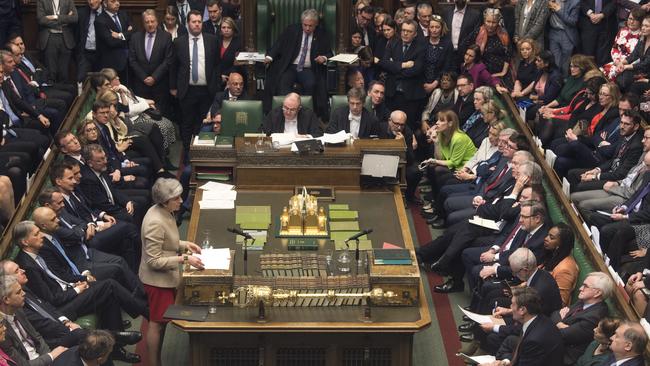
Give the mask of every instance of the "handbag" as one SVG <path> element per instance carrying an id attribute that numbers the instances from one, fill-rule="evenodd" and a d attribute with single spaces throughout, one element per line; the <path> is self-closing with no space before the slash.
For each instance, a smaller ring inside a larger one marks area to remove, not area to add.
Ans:
<path id="1" fill-rule="evenodd" d="M 156 121 L 158 121 L 162 120 L 162 114 L 159 110 L 152 108 L 146 109 L 143 113 L 147 114 L 150 118 Z"/>

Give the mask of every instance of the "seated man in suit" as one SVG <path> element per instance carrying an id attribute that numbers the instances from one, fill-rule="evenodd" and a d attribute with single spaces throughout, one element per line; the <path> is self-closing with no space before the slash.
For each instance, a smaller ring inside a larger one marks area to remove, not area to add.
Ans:
<path id="1" fill-rule="evenodd" d="M 347 94 L 348 106 L 339 108 L 332 112 L 329 124 L 326 133 L 336 133 L 342 130 L 351 134 L 353 138 L 361 138 L 380 137 L 379 124 L 375 116 L 368 111 L 363 106 L 363 102 L 365 98 L 365 94 L 363 90 L 359 89 L 350 89 Z"/>
<path id="2" fill-rule="evenodd" d="M 15 276 L 2 276 L 0 290 L 0 312 L 3 318 L 2 324 L 5 328 L 5 340 L 1 346 L 8 356 L 18 365 L 35 365 L 42 366 L 49 365 L 68 348 L 59 346 L 51 350 L 46 343 L 43 338 L 34 328 L 28 320 L 22 309 L 25 301 L 25 294 Z"/>
<path id="3" fill-rule="evenodd" d="M 639 323 L 630 321 L 624 321 L 616 330 L 614 335 L 609 339 L 611 340 L 610 349 L 612 353 L 611 357 L 604 362 L 603 365 L 632 366 L 641 366 L 645 365 L 644 357 L 643 355 L 648 342 L 648 336 L 643 328 Z"/>
<path id="4" fill-rule="evenodd" d="M 519 225 L 515 226 L 504 240 L 491 246 L 479 247 L 465 249 L 462 254 L 462 260 L 467 273 L 468 282 L 471 288 L 475 287 L 479 280 L 485 280 L 493 277 L 500 280 L 508 280 L 513 278 L 513 272 L 509 265 L 508 258 L 515 250 L 521 247 L 529 248 L 534 253 L 538 263 L 542 263 L 544 252 L 543 241 L 550 227 L 546 222 L 547 210 L 541 202 L 522 202 L 519 217 Z"/>
<path id="5" fill-rule="evenodd" d="M 268 51 L 265 62 L 271 63 L 266 82 L 265 110 L 270 109 L 271 98 L 276 95 L 285 95 L 294 91 L 294 84 L 300 84 L 301 95 L 313 95 L 314 109 L 319 116 L 325 115 L 327 101 L 326 78 L 326 64 L 328 57 L 332 56 L 329 36 L 324 28 L 318 26 L 319 20 L 318 12 L 314 9 L 307 9 L 301 15 L 301 24 L 295 24 L 288 26 L 275 43 Z"/>
<path id="6" fill-rule="evenodd" d="M 108 332 L 101 330 L 90 330 L 82 343 L 65 351 L 55 362 L 54 365 L 67 366 L 75 366 L 104 365 L 108 361 L 116 343 L 114 337 Z"/>
<path id="7" fill-rule="evenodd" d="M 510 308 L 513 319 L 522 325 L 521 337 L 509 336 L 496 354 L 497 361 L 486 365 L 495 366 L 509 365 L 518 366 L 534 366 L 561 365 L 564 349 L 560 332 L 550 319 L 541 313 L 542 297 L 534 288 L 514 288 Z"/>
<path id="8" fill-rule="evenodd" d="M 82 328 L 67 317 L 52 305 L 41 299 L 36 295 L 26 286 L 28 279 L 24 272 L 15 262 L 8 260 L 4 260 L 0 262 L 0 266 L 5 272 L 6 276 L 14 276 L 24 291 L 25 301 L 23 310 L 29 321 L 34 327 L 43 337 L 48 346 L 52 348 L 59 346 L 72 347 L 81 343 L 88 333 L 88 331 Z M 139 331 L 111 331 L 111 335 L 115 337 L 121 349 L 125 345 L 135 344 L 143 337 Z M 126 357 L 135 357 L 125 350 L 115 350 L 125 355 L 119 359 Z"/>
<path id="9" fill-rule="evenodd" d="M 139 228 L 135 224 L 122 221 L 117 221 L 104 215 L 103 219 L 99 219 L 101 212 L 94 213 L 77 196 L 79 182 L 75 177 L 75 172 L 80 172 L 80 165 L 76 161 L 64 160 L 63 162 L 54 164 L 50 169 L 51 182 L 56 186 L 56 190 L 48 189 L 44 190 L 39 197 L 39 202 L 42 206 L 53 205 L 57 206 L 54 202 L 60 197 L 52 197 L 61 195 L 63 208 L 59 210 L 55 209 L 64 220 L 73 225 L 77 225 L 81 228 L 85 227 L 84 232 L 62 238 L 64 242 L 69 239 L 77 241 L 82 240 L 92 248 L 108 253 L 118 255 L 124 258 L 133 272 L 138 273 L 141 245 Z M 74 232 L 79 231 L 75 228 Z"/>
<path id="10" fill-rule="evenodd" d="M 589 190 L 578 192 L 571 193 L 571 199 L 580 209 L 591 211 L 611 211 L 615 206 L 623 204 L 639 187 L 643 180 L 643 175 L 650 165 L 650 128 L 646 128 L 644 134 L 643 142 L 644 148 L 644 152 L 636 165 L 630 169 L 625 178 L 617 180 L 611 180 L 604 183 L 602 189 Z"/>
<path id="11" fill-rule="evenodd" d="M 213 131 L 218 134 L 221 132 L 221 108 L 224 101 L 248 100 L 244 86 L 244 79 L 242 75 L 236 72 L 229 73 L 229 75 L 225 90 L 216 93 L 213 101 L 203 121 L 201 131 Z"/>
<path id="12" fill-rule="evenodd" d="M 620 118 L 620 137 L 617 142 L 613 157 L 607 160 L 598 153 L 592 154 L 599 162 L 599 166 L 593 169 L 572 169 L 568 171 L 567 179 L 571 185 L 572 191 L 583 191 L 597 189 L 602 189 L 607 181 L 615 181 L 623 178 L 627 175 L 631 168 L 636 165 L 643 151 L 643 146 L 642 142 L 643 134 L 640 130 L 640 124 L 642 119 L 639 113 L 635 111 L 625 111 Z"/>
<path id="13" fill-rule="evenodd" d="M 273 109 L 265 118 L 262 126 L 263 132 L 270 136 L 272 133 L 283 133 L 292 134 L 297 136 L 306 135 L 310 135 L 315 138 L 323 135 L 319 119 L 311 109 L 302 107 L 300 95 L 296 93 L 289 93 L 285 98 L 281 107 Z"/>
<path id="14" fill-rule="evenodd" d="M 84 195 L 89 201 L 91 208 L 100 210 L 109 214 L 119 220 L 136 223 L 140 223 L 145 212 L 149 205 L 148 192 L 144 192 L 138 196 L 131 194 L 129 198 L 123 193 L 113 187 L 112 181 L 106 172 L 107 168 L 107 164 L 106 155 L 102 147 L 96 144 L 92 144 L 84 147 L 82 151 L 82 155 L 87 165 L 81 166 L 81 179 L 80 188 Z"/>
<path id="15" fill-rule="evenodd" d="M 604 301 L 614 293 L 615 286 L 609 274 L 601 272 L 593 272 L 588 274 L 579 290 L 578 298 L 578 302 L 569 307 L 565 307 L 555 312 L 551 316 L 551 320 L 555 323 L 561 334 L 564 342 L 565 348 L 564 365 L 573 365 L 582 354 L 593 339 L 594 328 L 596 328 L 600 320 L 608 315 L 608 306 Z"/>
<path id="16" fill-rule="evenodd" d="M 29 280 L 27 287 L 39 298 L 55 307 L 63 314 L 70 319 L 75 319 L 82 315 L 97 314 L 105 328 L 116 331 L 123 331 L 125 326 L 122 320 L 121 310 L 126 312 L 133 318 L 148 314 L 148 308 L 146 304 L 135 298 L 130 292 L 113 280 L 68 282 L 58 276 L 50 269 L 45 261 L 40 255 L 40 251 L 44 244 L 44 238 L 39 228 L 30 221 L 24 221 L 15 225 L 13 231 L 13 243 L 22 250 L 17 254 L 15 261 L 25 272 Z"/>

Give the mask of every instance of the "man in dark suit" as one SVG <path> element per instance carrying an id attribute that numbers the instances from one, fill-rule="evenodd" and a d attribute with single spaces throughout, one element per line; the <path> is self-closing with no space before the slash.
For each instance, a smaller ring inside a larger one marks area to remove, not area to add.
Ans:
<path id="1" fill-rule="evenodd" d="M 188 22 L 189 34 L 180 36 L 174 41 L 175 59 L 175 65 L 172 69 L 172 75 L 176 74 L 175 78 L 171 77 L 170 82 L 171 94 L 178 98 L 182 112 L 181 135 L 185 152 L 189 151 L 191 135 L 198 133 L 203 119 L 217 90 L 218 76 L 215 71 L 218 57 L 217 41 L 215 36 L 201 32 L 202 24 L 202 15 L 199 11 L 191 10 L 188 16 Z"/>
<path id="2" fill-rule="evenodd" d="M 514 320 L 522 325 L 522 332 L 520 337 L 516 337 L 506 340 L 495 356 L 499 360 L 509 360 L 512 366 L 535 366 L 562 365 L 563 347 L 562 339 L 559 331 L 550 319 L 541 313 L 542 295 L 532 288 L 522 288 L 513 290 L 513 295 L 510 306 Z"/>
<path id="3" fill-rule="evenodd" d="M 132 35 L 133 29 L 130 23 L 128 14 L 124 11 L 120 11 L 120 4 L 119 0 L 104 0 L 103 4 L 104 10 L 101 14 L 97 15 L 95 20 L 96 46 L 99 58 L 100 67 L 105 68 L 113 68 L 118 74 L 123 84 L 128 86 L 128 54 L 129 48 L 128 43 Z"/>
<path id="4" fill-rule="evenodd" d="M 386 48 L 384 55 L 378 66 L 385 70 L 387 74 L 385 83 L 386 87 L 385 92 L 389 109 L 393 110 L 398 109 L 403 110 L 407 115 L 407 119 L 410 128 L 414 131 L 421 130 L 421 109 L 426 96 L 423 86 L 424 58 L 425 51 L 424 44 L 416 40 L 417 23 L 413 21 L 406 21 L 402 24 L 400 36 Z"/>
<path id="5" fill-rule="evenodd" d="M 167 108 L 169 101 L 169 70 L 173 60 L 173 46 L 170 34 L 158 29 L 158 20 L 155 11 L 148 9 L 143 14 L 144 31 L 133 34 L 129 46 L 129 63 L 132 73 L 130 82 L 136 95 L 154 100 L 157 106 Z"/>
<path id="6" fill-rule="evenodd" d="M 387 107 L 385 101 L 385 85 L 382 81 L 374 80 L 369 83 L 368 90 L 368 98 L 370 99 L 371 107 L 370 111 L 377 119 L 380 123 L 388 121 L 391 111 Z"/>
<path id="7" fill-rule="evenodd" d="M 461 64 L 467 47 L 475 41 L 470 37 L 476 28 L 481 25 L 481 17 L 479 13 L 476 9 L 470 8 L 467 4 L 467 0 L 454 0 L 455 5 L 454 8 L 446 8 L 442 15 L 442 17 L 449 29 L 454 52 L 454 56 L 455 64 Z"/>
<path id="8" fill-rule="evenodd" d="M 369 47 L 374 50 L 376 45 L 377 39 L 377 35 L 376 30 L 374 26 L 374 21 L 375 9 L 371 6 L 367 5 L 357 10 L 354 19 L 350 22 L 352 29 L 358 29 L 362 31 L 362 44 Z"/>
<path id="9" fill-rule="evenodd" d="M 457 80 L 458 99 L 457 100 L 453 107 L 454 112 L 458 115 L 461 126 L 476 110 L 474 106 L 474 86 L 472 77 L 468 74 L 461 74 Z"/>
<path id="10" fill-rule="evenodd" d="M 190 12 L 195 11 L 199 13 L 203 18 L 204 11 L 203 2 L 196 0 L 178 0 L 176 1 L 170 0 L 170 5 L 175 6 L 178 12 L 178 19 L 180 26 L 189 32 L 188 22 L 189 23 Z"/>
<path id="11" fill-rule="evenodd" d="M 643 328 L 638 322 L 624 321 L 616 330 L 614 335 L 610 338 L 611 342 L 609 347 L 612 352 L 612 356 L 602 363 L 604 365 L 631 366 L 641 366 L 645 365 L 644 357 L 643 355 L 648 342 L 648 336 Z"/>
<path id="12" fill-rule="evenodd" d="M 216 93 L 208 112 L 203 120 L 203 125 L 201 128 L 202 131 L 213 131 L 218 134 L 221 130 L 221 108 L 224 101 L 248 100 L 249 98 L 244 87 L 244 79 L 242 75 L 236 72 L 233 72 L 229 74 L 225 90 Z"/>
<path id="13" fill-rule="evenodd" d="M 222 13 L 222 9 L 221 4 L 219 0 L 208 0 L 207 5 L 208 15 L 209 19 L 203 22 L 202 29 L 203 33 L 209 33 L 217 36 L 220 34 L 220 30 Z"/>
<path id="14" fill-rule="evenodd" d="M 271 63 L 266 81 L 265 111 L 269 111 L 271 104 L 271 98 L 276 95 L 284 95 L 295 91 L 302 95 L 312 95 L 315 113 L 321 117 L 325 115 L 327 101 L 326 82 L 326 66 L 327 58 L 332 56 L 329 36 L 324 28 L 318 26 L 318 12 L 313 9 L 306 9 L 301 16 L 301 24 L 293 24 L 286 28 L 275 43 L 267 53 L 265 63 Z M 294 86 L 297 82 L 302 87 L 296 91 Z"/>
<path id="15" fill-rule="evenodd" d="M 534 253 L 538 263 L 542 262 L 544 252 L 543 241 L 550 227 L 546 222 L 546 210 L 540 202 L 526 202 L 521 205 L 519 220 L 519 225 L 514 227 L 506 236 L 503 241 L 495 241 L 495 245 L 465 249 L 462 254 L 462 260 L 467 271 L 467 276 L 470 288 L 474 288 L 480 279 L 484 280 L 493 277 L 500 280 L 513 278 L 513 273 L 509 265 L 508 258 L 515 250 L 521 247 L 529 248 Z"/>
<path id="16" fill-rule="evenodd" d="M 50 204 L 58 207 L 58 203 L 53 203 L 53 196 L 61 195 L 63 207 L 58 212 L 62 219 L 70 224 L 84 229 L 80 233 L 78 228 L 69 232 L 70 240 L 83 240 L 91 247 L 106 253 L 118 255 L 124 258 L 133 272 L 137 273 L 140 262 L 140 232 L 138 227 L 134 224 L 122 221 L 118 221 L 104 213 L 103 220 L 99 218 L 100 212 L 94 213 L 77 196 L 76 188 L 80 183 L 75 177 L 75 172 L 80 172 L 80 166 L 78 162 L 67 159 L 51 167 L 50 176 L 52 183 L 56 186 L 56 190 L 47 189 L 39 195 L 39 202 L 44 206 Z M 62 237 L 61 239 L 66 242 L 68 238 Z"/>
<path id="17" fill-rule="evenodd" d="M 568 171 L 567 179 L 571 185 L 572 191 L 584 191 L 598 189 L 602 189 L 604 185 L 607 181 L 617 181 L 623 179 L 627 175 L 631 168 L 636 165 L 643 152 L 643 146 L 642 142 L 643 134 L 643 130 L 639 128 L 642 119 L 639 113 L 635 111 L 625 111 L 621 117 L 619 133 L 620 137 L 616 143 L 613 157 L 607 161 L 596 152 L 598 159 L 601 163 L 595 168 L 590 170 L 586 169 L 572 169 Z"/>
<path id="18" fill-rule="evenodd" d="M 561 334 L 564 342 L 565 348 L 564 365 L 573 365 L 584 352 L 587 347 L 593 340 L 593 331 L 601 319 L 608 315 L 608 308 L 605 300 L 611 296 L 614 292 L 614 284 L 609 275 L 602 272 L 591 272 L 584 280 L 582 285 L 579 290 L 578 302 L 569 307 L 565 307 L 553 313 L 550 319 L 555 323 Z"/>
<path id="19" fill-rule="evenodd" d="M 300 96 L 296 93 L 290 93 L 285 98 L 281 106 L 272 110 L 265 118 L 262 127 L 263 132 L 270 136 L 273 133 L 286 133 L 296 135 L 310 135 L 313 137 L 318 137 L 323 135 L 319 120 L 315 114 L 311 109 L 302 107 Z"/>
<path id="20" fill-rule="evenodd" d="M 81 166 L 81 178 L 80 189 L 89 201 L 90 207 L 107 213 L 119 220 L 139 224 L 149 203 L 144 195 L 131 195 L 128 197 L 123 193 L 113 187 L 112 181 L 106 172 L 107 167 L 106 154 L 100 145 L 92 144 L 85 147 L 82 152 L 86 165 Z"/>
<path id="21" fill-rule="evenodd" d="M 97 52 L 97 41 L 95 29 L 95 19 L 102 11 L 101 0 L 87 0 L 87 5 L 81 7 L 77 9 L 78 17 L 78 21 L 76 25 L 76 55 L 78 67 L 77 72 L 77 82 L 82 82 L 86 79 L 87 73 L 100 70 L 99 61 L 99 55 Z"/>
<path id="22" fill-rule="evenodd" d="M 72 347 L 58 357 L 54 364 L 56 366 L 75 366 L 102 365 L 106 364 L 115 346 L 115 339 L 110 333 L 102 330 L 90 330 L 87 335 L 79 346 Z"/>
<path id="23" fill-rule="evenodd" d="M 50 73 L 49 78 L 55 82 L 69 82 L 69 76 L 68 70 L 75 41 L 72 27 L 77 21 L 77 10 L 72 0 L 60 0 L 57 2 L 42 0 L 38 0 L 37 5 L 36 14 L 40 28 L 38 40 L 40 50 L 44 52 L 45 62 L 49 69 Z"/>
<path id="24" fill-rule="evenodd" d="M 113 280 L 67 282 L 56 275 L 48 266 L 39 253 L 44 244 L 44 238 L 39 228 L 30 221 L 24 221 L 17 224 L 13 230 L 13 239 L 15 244 L 21 248 L 14 261 L 26 272 L 29 282 L 27 287 L 39 298 L 55 307 L 69 319 L 75 319 L 80 316 L 97 313 L 104 327 L 108 329 L 122 331 L 124 326 L 122 320 L 121 313 L 122 309 L 134 318 L 143 315 L 148 315 L 148 309 L 145 302 L 133 297 L 130 292 Z"/>
<path id="25" fill-rule="evenodd" d="M 428 40 L 428 33 L 429 23 L 431 19 L 433 13 L 433 9 L 430 3 L 422 2 L 418 3 L 416 8 L 418 25 L 417 30 L 417 37 L 423 41 Z"/>
<path id="26" fill-rule="evenodd" d="M 22 309 L 25 302 L 24 292 L 15 276 L 3 276 L 0 288 L 0 310 L 4 316 L 2 323 L 6 330 L 5 337 L 2 348 L 7 354 L 16 364 L 20 365 L 43 366 L 52 364 L 53 360 L 66 350 L 66 347 L 59 346 L 50 351 L 50 349 L 42 337 L 27 319 L 25 314 Z"/>
<path id="27" fill-rule="evenodd" d="M 594 57 L 597 65 L 604 65 L 610 58 L 609 50 L 611 43 L 611 26 L 615 26 L 616 22 L 616 16 L 617 2 L 612 0 L 585 0 L 580 2 L 580 13 L 578 23 L 579 32 L 581 37 L 581 41 L 582 53 Z"/>
<path id="28" fill-rule="evenodd" d="M 348 107 L 341 107 L 332 112 L 330 122 L 327 128 L 327 133 L 336 133 L 342 130 L 350 134 L 355 138 L 369 138 L 373 136 L 379 137 L 379 123 L 374 115 L 363 107 L 363 102 L 365 98 L 365 92 L 361 89 L 350 89 L 347 94 L 348 103 Z"/>

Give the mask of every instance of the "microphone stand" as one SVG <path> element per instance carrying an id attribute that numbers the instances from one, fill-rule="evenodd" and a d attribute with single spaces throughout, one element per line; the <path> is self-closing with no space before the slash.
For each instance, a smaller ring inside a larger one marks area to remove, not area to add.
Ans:
<path id="1" fill-rule="evenodd" d="M 243 248 L 244 273 L 245 277 L 247 275 L 248 259 L 248 240 L 250 240 L 246 237 L 244 237 Z M 255 240 L 255 238 L 253 238 L 251 244 L 254 244 Z"/>

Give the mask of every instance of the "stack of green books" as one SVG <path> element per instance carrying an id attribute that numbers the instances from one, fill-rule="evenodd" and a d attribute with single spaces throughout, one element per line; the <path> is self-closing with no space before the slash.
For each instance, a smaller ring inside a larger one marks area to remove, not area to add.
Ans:
<path id="1" fill-rule="evenodd" d="M 374 265 L 412 265 L 412 260 L 409 249 L 373 249 Z"/>
<path id="2" fill-rule="evenodd" d="M 268 230 L 271 223 L 271 206 L 236 206 L 236 214 L 235 223 L 239 225 L 242 230 Z"/>
<path id="3" fill-rule="evenodd" d="M 346 245 L 345 240 L 360 231 L 358 219 L 358 211 L 350 210 L 349 205 L 347 204 L 329 204 L 329 216 L 330 220 L 329 224 L 330 232 L 330 237 L 334 242 L 336 250 L 342 250 L 349 247 L 351 249 L 356 248 L 356 242 L 351 242 Z M 359 250 L 368 250 L 372 249 L 372 242 L 368 238 L 366 234 L 360 238 L 359 245 Z"/>

